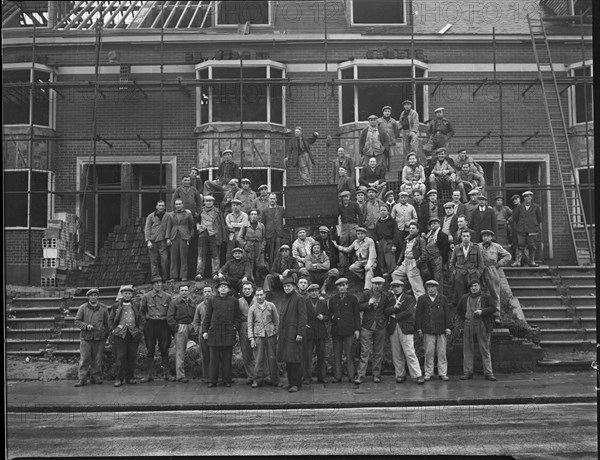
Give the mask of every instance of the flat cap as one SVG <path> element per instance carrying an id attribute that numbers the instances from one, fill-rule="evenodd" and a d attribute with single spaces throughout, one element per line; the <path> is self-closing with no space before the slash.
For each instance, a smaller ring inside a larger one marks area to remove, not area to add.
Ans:
<path id="1" fill-rule="evenodd" d="M 265 184 L 263 184 L 259 186 L 257 190 L 259 191 L 264 189 L 268 190 L 268 186 Z"/>
<path id="2" fill-rule="evenodd" d="M 372 191 L 376 193 L 377 193 L 377 188 L 373 187 L 368 187 L 367 190 L 367 192 Z"/>
<path id="3" fill-rule="evenodd" d="M 193 170 L 197 172 L 200 172 L 200 169 L 197 167 L 191 167 L 191 170 Z"/>
<path id="4" fill-rule="evenodd" d="M 290 250 L 290 246 L 286 244 L 284 244 L 280 246 L 279 251 L 285 250 L 287 250 L 285 249 Z"/>
<path id="5" fill-rule="evenodd" d="M 429 223 L 436 222 L 440 222 L 440 219 L 437 217 L 431 217 L 428 222 Z"/>
<path id="6" fill-rule="evenodd" d="M 329 233 L 330 231 L 328 227 L 324 226 L 320 226 L 319 228 L 319 232 L 325 232 Z"/>
<path id="7" fill-rule="evenodd" d="M 388 105 L 387 105 L 382 108 L 382 112 L 386 110 L 386 109 L 388 110 L 392 110 L 392 107 Z"/>
<path id="8" fill-rule="evenodd" d="M 414 103 L 410 100 L 404 100 L 402 103 L 402 105 L 409 104 L 413 105 L 412 104 Z"/>
<path id="9" fill-rule="evenodd" d="M 390 190 L 385 193 L 384 198 L 387 199 L 387 197 L 391 196 L 394 197 L 394 191 L 392 190 Z"/>
<path id="10" fill-rule="evenodd" d="M 241 206 L 242 202 L 238 199 L 233 199 L 232 201 L 231 199 L 231 204 L 240 204 Z"/>
<path id="11" fill-rule="evenodd" d="M 470 281 L 467 286 L 469 289 L 472 285 L 477 284 L 482 284 L 476 279 L 474 279 Z"/>
<path id="12" fill-rule="evenodd" d="M 408 224 L 408 226 L 414 225 L 418 227 L 418 225 L 419 225 L 417 220 L 411 220 Z"/>
<path id="13" fill-rule="evenodd" d="M 368 118 L 368 120 L 374 119 L 378 119 L 379 117 L 376 115 L 370 115 Z"/>
<path id="14" fill-rule="evenodd" d="M 415 152 L 409 152 L 406 156 L 407 161 L 411 156 L 414 156 L 416 159 L 417 155 Z"/>
<path id="15" fill-rule="evenodd" d="M 232 249 L 231 253 L 233 254 L 237 252 L 243 253 L 243 249 L 239 248 L 236 248 Z"/>
<path id="16" fill-rule="evenodd" d="M 348 284 L 348 279 L 343 277 L 336 280 L 335 284 L 336 286 L 342 284 Z"/>
<path id="17" fill-rule="evenodd" d="M 303 128 L 301 126 L 297 126 L 296 125 L 295 130 L 298 130 L 303 131 Z"/>
<path id="18" fill-rule="evenodd" d="M 288 284 L 292 284 L 296 285 L 297 283 L 295 279 L 293 277 L 289 276 L 287 277 L 285 277 L 281 282 L 282 285 Z"/>
<path id="19" fill-rule="evenodd" d="M 512 194 L 511 200 L 519 199 L 522 197 L 518 194 L 514 194 L 513 196 Z"/>
<path id="20" fill-rule="evenodd" d="M 479 195 L 479 193 L 480 193 L 478 189 L 473 189 L 467 194 L 470 195 Z"/>
<path id="21" fill-rule="evenodd" d="M 380 277 L 374 277 L 371 279 L 371 283 L 376 284 L 374 283 L 380 284 L 384 284 L 385 282 L 384 278 Z"/>
<path id="22" fill-rule="evenodd" d="M 121 287 L 119 291 L 121 292 L 125 292 L 127 291 L 131 292 L 134 292 L 133 285 L 125 285 L 121 286 Z"/>
<path id="23" fill-rule="evenodd" d="M 250 179 L 244 177 L 244 178 L 241 179 L 241 183 L 249 183 L 251 182 Z"/>
<path id="24" fill-rule="evenodd" d="M 221 155 L 227 154 L 227 153 L 231 154 L 233 153 L 231 149 L 226 149 L 222 151 Z"/>
<path id="25" fill-rule="evenodd" d="M 495 235 L 495 234 L 492 230 L 486 229 L 480 231 L 480 235 L 482 236 L 487 234 L 492 236 L 493 238 Z"/>
<path id="26" fill-rule="evenodd" d="M 86 292 L 86 296 L 89 296 L 93 294 L 98 294 L 99 296 L 99 289 L 97 288 L 91 288 Z"/>
<path id="27" fill-rule="evenodd" d="M 221 285 L 225 285 L 229 287 L 231 287 L 230 283 L 225 279 L 222 279 L 218 281 L 216 285 L 216 288 L 220 287 Z"/>
<path id="28" fill-rule="evenodd" d="M 437 190 L 435 189 L 431 189 L 427 192 L 426 196 L 428 196 L 432 194 L 436 194 L 437 196 Z"/>
<path id="29" fill-rule="evenodd" d="M 162 282 L 163 281 L 161 277 L 160 276 L 156 276 L 151 279 L 151 283 L 160 282 Z"/>
<path id="30" fill-rule="evenodd" d="M 478 195 L 478 200 L 482 200 L 487 201 L 487 197 L 484 195 L 480 195 L 479 197 Z"/>
<path id="31" fill-rule="evenodd" d="M 443 107 L 439 107 L 435 109 L 434 112 L 435 113 L 440 111 L 444 111 L 446 109 Z"/>
<path id="32" fill-rule="evenodd" d="M 348 191 L 344 191 L 340 193 L 339 196 L 342 197 L 346 196 L 350 197 L 351 193 Z"/>
<path id="33" fill-rule="evenodd" d="M 306 228 L 302 227 L 298 228 L 296 231 L 296 236 L 299 232 L 304 231 L 306 232 Z"/>
<path id="34" fill-rule="evenodd" d="M 358 233 L 358 232 L 367 233 L 367 230 L 363 227 L 358 227 L 354 230 Z"/>
<path id="35" fill-rule="evenodd" d="M 359 186 L 358 190 L 357 188 L 356 194 L 363 193 L 361 194 L 366 194 L 367 188 L 366 186 Z"/>
<path id="36" fill-rule="evenodd" d="M 528 196 L 528 195 L 532 196 L 534 195 L 533 192 L 528 190 L 528 191 L 523 192 L 522 195 L 523 196 Z"/>
<path id="37" fill-rule="evenodd" d="M 431 285 L 435 286 L 439 286 L 439 283 L 437 281 L 433 280 L 429 280 L 423 284 L 425 284 L 425 286 Z"/>
<path id="38" fill-rule="evenodd" d="M 228 183 L 230 185 L 236 185 L 238 184 L 238 180 L 236 178 L 232 178 Z"/>
<path id="39" fill-rule="evenodd" d="M 466 152 L 467 149 L 465 148 L 459 148 L 461 149 L 457 150 L 457 153 Z"/>
<path id="40" fill-rule="evenodd" d="M 210 195 L 204 195 L 204 201 L 213 201 L 215 200 L 214 196 Z"/>
<path id="41" fill-rule="evenodd" d="M 503 200 L 504 200 L 504 197 L 501 195 L 497 195 L 494 199 L 495 201 L 500 199 Z"/>
<path id="42" fill-rule="evenodd" d="M 400 191 L 399 193 L 399 196 L 409 196 L 409 193 L 403 190 L 404 191 Z"/>
<path id="43" fill-rule="evenodd" d="M 454 208 L 455 204 L 454 202 L 446 202 L 443 207 L 446 208 Z"/>
<path id="44" fill-rule="evenodd" d="M 446 152 L 446 148 L 445 147 L 441 147 L 437 149 L 436 149 L 435 153 L 438 154 L 436 153 Z"/>
<path id="45" fill-rule="evenodd" d="M 400 280 L 393 280 L 390 284 L 391 287 L 399 286 L 403 286 L 405 284 Z"/>
<path id="46" fill-rule="evenodd" d="M 307 291 L 318 290 L 320 289 L 320 286 L 318 284 L 314 283 L 310 285 L 309 285 L 307 289 Z"/>

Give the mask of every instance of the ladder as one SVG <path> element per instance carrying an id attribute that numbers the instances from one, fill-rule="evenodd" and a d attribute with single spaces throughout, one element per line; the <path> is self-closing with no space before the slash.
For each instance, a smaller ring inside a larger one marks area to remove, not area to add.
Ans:
<path id="1" fill-rule="evenodd" d="M 561 189 L 568 216 L 570 231 L 578 265 L 590 265 L 595 263 L 594 249 L 590 229 L 587 224 L 578 179 L 575 175 L 575 166 L 568 136 L 567 126 L 552 61 L 550 49 L 542 17 L 534 19 L 527 14 L 527 19 L 542 92 L 545 110 L 552 141 L 554 157 L 558 167 Z"/>

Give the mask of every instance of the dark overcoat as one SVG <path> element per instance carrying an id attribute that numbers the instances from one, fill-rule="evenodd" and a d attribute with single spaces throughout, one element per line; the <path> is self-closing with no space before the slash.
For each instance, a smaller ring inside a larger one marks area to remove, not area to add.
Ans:
<path id="1" fill-rule="evenodd" d="M 207 345 L 217 347 L 233 346 L 235 342 L 235 329 L 238 328 L 241 318 L 241 313 L 239 307 L 239 301 L 230 296 L 223 297 L 217 296 L 206 300 L 206 311 L 202 323 L 202 333 L 208 333 Z"/>
<path id="2" fill-rule="evenodd" d="M 305 337 L 307 318 L 305 301 L 296 291 L 292 291 L 290 294 L 286 294 L 280 303 L 279 312 L 280 320 L 279 324 L 277 358 L 278 362 L 297 363 L 301 363 L 303 350 L 302 342 L 297 342 L 295 338 L 299 335 Z"/>

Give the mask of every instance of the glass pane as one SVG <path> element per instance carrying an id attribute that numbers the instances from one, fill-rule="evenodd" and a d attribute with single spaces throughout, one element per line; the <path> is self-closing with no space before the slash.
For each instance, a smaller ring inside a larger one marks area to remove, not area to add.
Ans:
<path id="1" fill-rule="evenodd" d="M 595 186 L 594 167 L 587 169 L 579 169 L 579 176 L 581 196 L 582 200 L 587 224 L 595 224 Z"/>
<path id="2" fill-rule="evenodd" d="M 208 123 L 209 121 L 208 115 L 209 99 L 209 86 L 200 86 L 200 100 L 198 101 L 200 104 L 200 117 L 199 124 Z M 203 80 L 208 79 L 208 69 L 204 69 L 199 72 L 199 78 Z"/>
<path id="3" fill-rule="evenodd" d="M 593 121 L 593 87 L 591 83 L 579 83 L 575 85 L 575 123 L 584 123 L 586 120 L 586 107 L 587 109 L 587 121 L 589 122 Z M 579 77 L 591 75 L 591 68 L 589 67 L 574 70 L 574 75 Z"/>
<path id="4" fill-rule="evenodd" d="M 49 126 L 49 116 L 50 106 L 49 87 L 36 87 L 34 90 L 33 119 L 34 124 Z M 40 71 L 34 71 L 34 82 L 39 83 L 45 83 L 49 81 L 49 73 Z"/>
<path id="5" fill-rule="evenodd" d="M 29 124 L 29 107 L 30 89 L 28 84 L 30 81 L 30 70 L 12 70 L 8 71 L 3 71 L 3 77 L 4 83 L 27 83 L 27 85 L 17 87 L 3 88 L 3 104 L 4 124 Z"/>
<path id="6" fill-rule="evenodd" d="M 283 124 L 283 100 L 282 96 L 283 92 L 283 86 L 279 85 L 270 85 L 270 98 L 271 122 L 276 123 Z M 276 69 L 271 67 L 270 72 L 271 78 L 282 78 L 284 72 L 280 69 Z"/>
<path id="7" fill-rule="evenodd" d="M 242 24 L 249 22 L 252 24 L 268 24 L 269 20 L 269 1 L 249 1 L 221 1 L 218 5 L 218 15 L 217 24 Z"/>
<path id="8" fill-rule="evenodd" d="M 213 108 L 212 121 L 236 122 L 240 122 L 240 102 L 239 93 L 240 87 L 239 83 L 226 83 L 224 84 L 218 84 L 213 86 Z M 243 109 L 244 121 L 248 122 L 253 121 L 267 121 L 266 94 L 267 85 L 264 83 L 258 83 L 248 82 L 243 84 Z M 222 78 L 235 79 L 239 80 L 240 74 L 240 68 L 215 68 L 213 70 L 213 78 Z M 243 78 L 266 78 L 266 67 L 243 68 Z"/>
<path id="9" fill-rule="evenodd" d="M 353 0 L 353 24 L 400 24 L 404 23 L 404 0 Z"/>
<path id="10" fill-rule="evenodd" d="M 411 99 L 412 93 L 412 85 L 408 83 L 384 84 L 377 84 L 358 85 L 358 93 L 359 121 L 365 121 L 369 115 L 373 114 L 380 117 L 382 106 L 389 105 L 393 107 L 392 117 L 397 118 L 402 109 L 402 101 L 406 99 Z M 375 78 L 380 79 L 390 78 L 411 77 L 410 67 L 359 67 L 358 74 L 359 79 Z"/>
<path id="11" fill-rule="evenodd" d="M 342 107 L 342 123 L 350 123 L 355 121 L 354 94 L 354 86 L 348 85 L 344 85 L 341 87 Z M 341 71 L 341 78 L 344 80 L 352 80 L 354 73 L 354 68 L 350 67 Z"/>
<path id="12" fill-rule="evenodd" d="M 5 227 L 27 227 L 27 193 L 18 194 L 10 193 L 6 193 L 4 203 L 4 223 Z M 27 171 L 5 171 L 4 176 L 4 187 L 6 192 L 23 191 L 27 191 L 28 185 Z"/>
<path id="13" fill-rule="evenodd" d="M 31 192 L 39 192 L 43 191 L 46 193 L 32 193 L 30 202 L 31 210 L 30 208 L 31 227 L 46 227 L 47 223 L 48 203 L 48 173 L 44 172 L 31 172 Z"/>

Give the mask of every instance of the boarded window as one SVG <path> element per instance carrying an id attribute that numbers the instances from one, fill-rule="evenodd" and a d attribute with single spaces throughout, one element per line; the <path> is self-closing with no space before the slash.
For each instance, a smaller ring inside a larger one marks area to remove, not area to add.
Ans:
<path id="1" fill-rule="evenodd" d="M 352 23 L 356 25 L 369 24 L 373 25 L 380 24 L 405 24 L 405 5 L 403 0 L 352 0 Z"/>

